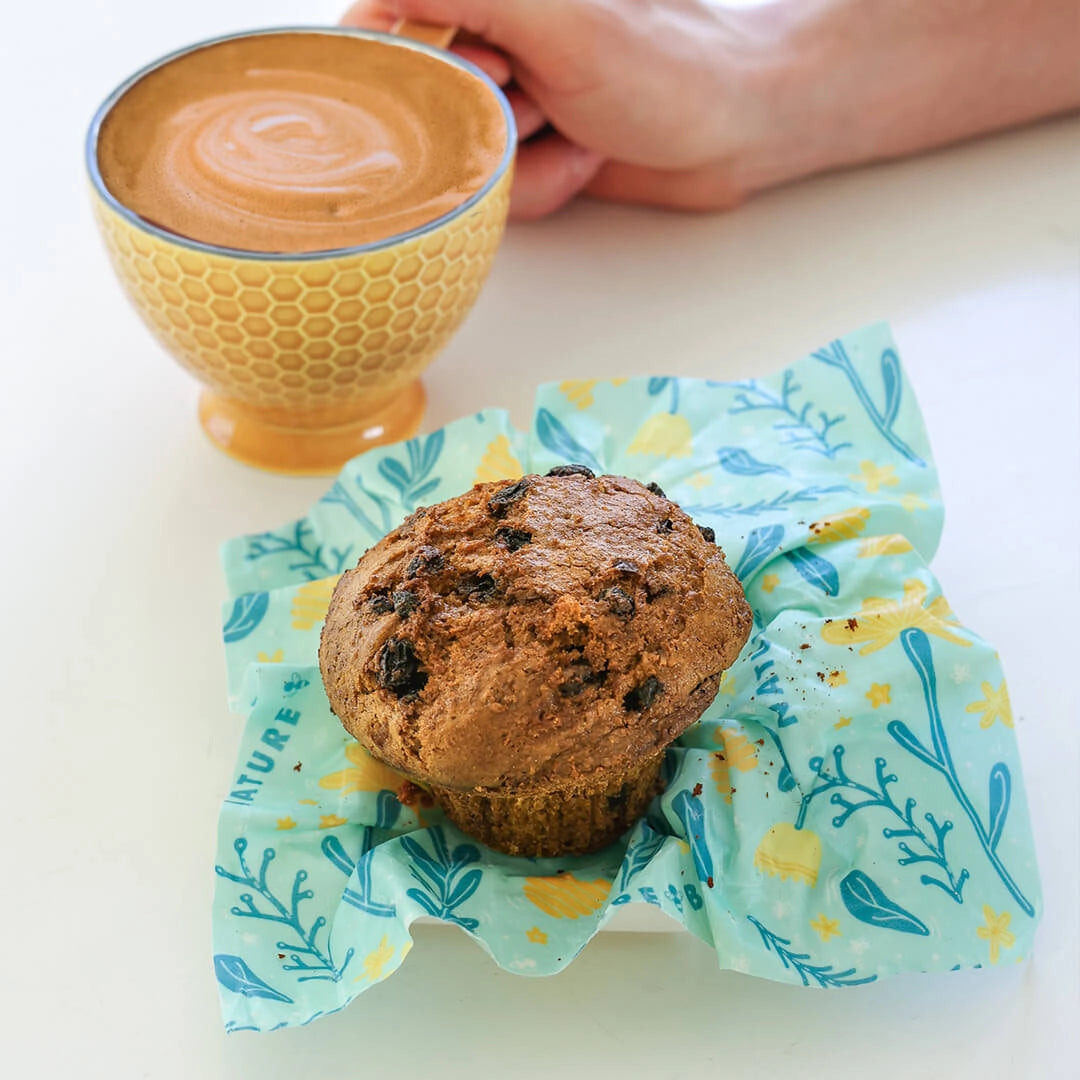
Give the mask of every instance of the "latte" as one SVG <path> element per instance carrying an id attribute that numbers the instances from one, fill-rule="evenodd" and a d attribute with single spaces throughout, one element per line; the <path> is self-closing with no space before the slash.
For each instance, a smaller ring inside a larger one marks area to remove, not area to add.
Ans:
<path id="1" fill-rule="evenodd" d="M 103 121 L 97 146 L 98 164 L 105 186 L 120 203 L 159 228 L 203 243 L 255 252 L 298 253 L 342 248 L 386 240 L 436 220 L 473 196 L 495 175 L 507 149 L 508 129 L 498 97 L 483 80 L 462 68 L 404 44 L 319 32 L 280 32 L 228 40 L 190 52 L 151 71 L 124 93 Z"/>

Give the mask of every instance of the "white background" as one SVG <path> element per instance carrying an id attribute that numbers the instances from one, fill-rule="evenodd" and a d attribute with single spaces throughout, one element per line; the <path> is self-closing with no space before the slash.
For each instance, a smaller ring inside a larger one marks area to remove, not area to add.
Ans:
<path id="1" fill-rule="evenodd" d="M 505 405 L 523 426 L 538 380 L 661 372 L 722 378 L 765 374 L 834 336 L 881 317 L 891 320 L 931 434 L 949 513 L 935 568 L 959 617 L 998 645 L 1009 678 L 1042 869 L 1046 912 L 1031 962 L 942 977 L 904 977 L 848 992 L 808 992 L 717 971 L 712 953 L 688 935 L 601 934 L 564 975 L 539 981 L 506 975 L 458 932 L 422 927 L 407 966 L 338 1016 L 274 1036 L 222 1035 L 210 962 L 209 923 L 215 821 L 242 721 L 226 711 L 218 610 L 223 591 L 216 550 L 224 538 L 298 517 L 325 484 L 272 477 L 233 463 L 210 447 L 194 423 L 195 384 L 159 350 L 120 296 L 91 223 L 81 160 L 83 131 L 97 102 L 129 71 L 178 45 L 230 30 L 336 17 L 328 0 L 186 0 L 182 3 L 21 0 L 5 7 L 0 38 L 0 360 L 0 568 L 2 867 L 0 874 L 0 1047 L 6 1076 L 148 1077 L 453 1076 L 606 1076 L 1073 1077 L 1078 992 L 1078 535 L 1080 371 L 1080 121 L 1066 119 L 909 162 L 801 184 L 722 217 L 696 218 L 582 203 L 548 223 L 512 228 L 474 315 L 430 371 L 428 429 L 485 405 Z"/>

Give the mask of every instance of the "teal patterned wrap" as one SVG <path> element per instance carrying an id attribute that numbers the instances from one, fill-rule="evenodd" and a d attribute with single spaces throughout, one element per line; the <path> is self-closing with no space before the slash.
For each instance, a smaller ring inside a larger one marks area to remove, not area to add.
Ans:
<path id="1" fill-rule="evenodd" d="M 502 411 L 481 412 L 428 436 L 355 458 L 305 520 L 226 543 L 223 555 L 230 596 L 223 612 L 232 706 L 248 715 L 232 784 L 221 811 L 214 918 L 214 962 L 227 1030 L 266 1030 L 305 1023 L 340 1008 L 399 966 L 411 945 L 410 923 L 429 915 L 464 928 L 509 972 L 549 975 L 567 966 L 618 907 L 629 902 L 656 905 L 714 948 L 721 966 L 780 981 L 823 987 L 858 985 L 901 971 L 939 971 L 1017 962 L 1029 954 L 1042 902 L 1006 684 L 994 649 L 956 621 L 927 566 L 942 533 L 942 507 L 926 433 L 887 327 L 874 326 L 832 343 L 774 377 L 734 384 L 660 377 L 541 386 L 529 435 L 515 431 Z M 568 461 L 657 483 L 702 524 L 712 525 L 755 610 L 754 633 L 709 710 L 668 754 L 666 791 L 623 841 L 594 856 L 533 861 L 492 853 L 460 833 L 433 808 L 402 806 L 393 793 L 397 780 L 348 738 L 328 709 L 316 664 L 318 634 L 335 577 L 414 509 L 460 493 L 476 481 L 545 470 Z"/>

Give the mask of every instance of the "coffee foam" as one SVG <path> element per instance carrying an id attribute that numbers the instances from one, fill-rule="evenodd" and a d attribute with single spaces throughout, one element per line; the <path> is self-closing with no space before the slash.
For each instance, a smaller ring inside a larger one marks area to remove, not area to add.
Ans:
<path id="1" fill-rule="evenodd" d="M 354 37 L 313 33 L 281 33 L 221 42 L 185 55 L 148 74 L 123 95 L 104 120 L 98 142 L 98 163 L 105 185 L 120 203 L 161 228 L 209 244 L 260 252 L 306 252 L 353 246 L 387 239 L 435 220 L 467 200 L 495 174 L 506 148 L 507 126 L 498 100 L 487 85 L 470 73 L 417 50 Z"/>

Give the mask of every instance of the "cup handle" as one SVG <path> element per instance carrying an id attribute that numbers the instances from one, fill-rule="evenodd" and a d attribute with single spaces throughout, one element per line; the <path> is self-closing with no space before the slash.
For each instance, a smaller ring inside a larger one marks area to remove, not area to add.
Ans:
<path id="1" fill-rule="evenodd" d="M 448 48 L 457 32 L 458 28 L 432 24 L 406 19 L 400 19 L 391 27 L 391 33 L 401 36 L 441 49 Z"/>

